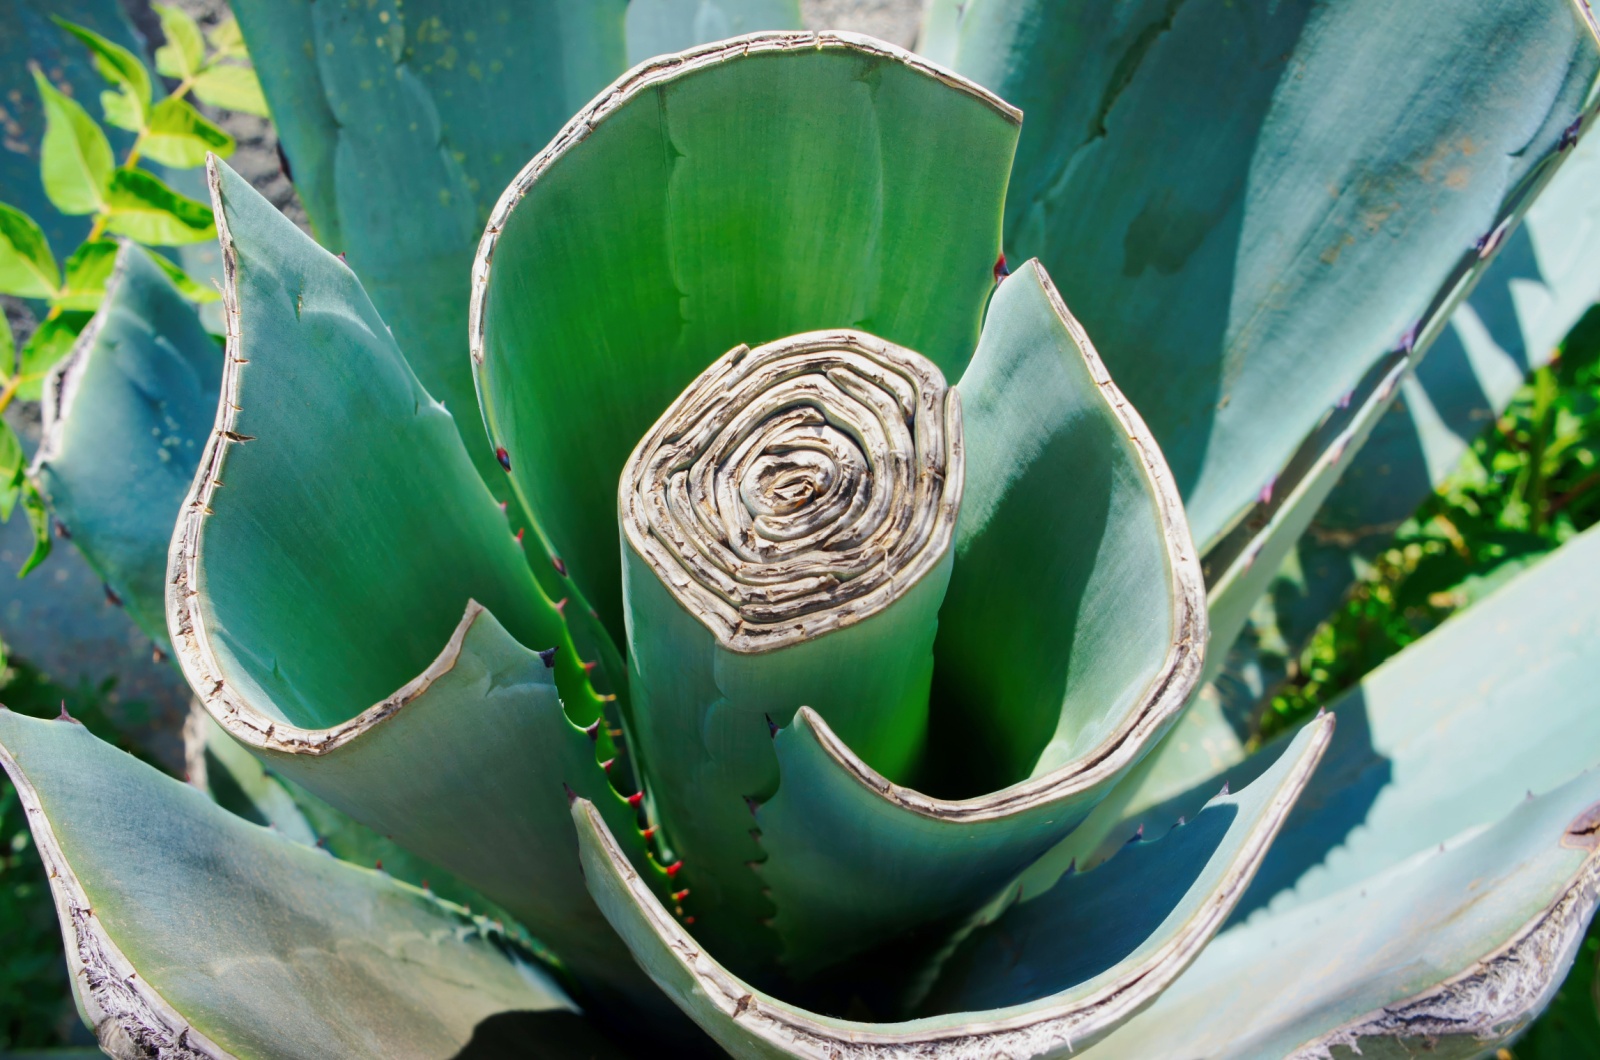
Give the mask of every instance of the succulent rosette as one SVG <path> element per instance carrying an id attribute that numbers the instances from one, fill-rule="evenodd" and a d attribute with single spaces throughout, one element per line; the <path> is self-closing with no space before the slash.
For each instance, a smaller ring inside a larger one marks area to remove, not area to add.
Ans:
<path id="1" fill-rule="evenodd" d="M 477 1048 L 588 1056 L 614 1038 L 752 1057 L 1012 1056 L 1325 1055 L 1335 1046 L 1442 1039 L 1464 1056 L 1515 1033 L 1548 994 L 1596 900 L 1594 720 L 1574 692 L 1600 613 L 1550 610 L 1595 580 L 1591 534 L 1373 677 L 1339 708 L 1249 756 L 1208 688 L 1255 598 L 1413 366 L 1574 144 L 1600 65 L 1590 24 L 1563 3 L 1476 3 L 1446 32 L 1389 9 L 1138 15 L 1125 25 L 1027 4 L 932 5 L 921 57 L 863 36 L 778 30 L 718 41 L 643 62 L 601 90 L 512 176 L 523 129 L 478 121 L 527 69 L 478 97 L 452 41 L 493 57 L 494 12 L 429 17 L 241 6 L 240 17 L 323 247 L 214 158 L 208 176 L 223 257 L 226 352 L 144 323 L 180 303 L 159 268 L 126 247 L 107 303 L 53 379 L 37 481 L 88 556 L 158 609 L 196 700 L 191 777 L 227 809 L 64 724 L 0 715 L 0 743 L 49 863 L 81 1008 L 108 1050 L 124 1056 L 446 1056 Z M 152 425 L 199 449 L 163 566 L 150 559 L 148 508 L 117 510 L 97 461 L 110 434 L 140 453 Z M 620 40 L 609 23 L 563 37 L 565 90 L 593 84 Z M 1473 647 L 1494 636 L 1538 646 L 1535 659 Z M 1472 989 L 1497 999 L 1449 1023 Z M 1201 59 L 1211 100 L 1183 80 Z"/>

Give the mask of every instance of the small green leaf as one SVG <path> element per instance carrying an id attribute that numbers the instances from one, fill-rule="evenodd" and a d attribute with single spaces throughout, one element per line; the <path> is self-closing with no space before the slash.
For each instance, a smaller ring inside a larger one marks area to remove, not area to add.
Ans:
<path id="1" fill-rule="evenodd" d="M 116 241 L 102 239 L 83 243 L 65 263 L 65 281 L 52 303 L 54 307 L 64 310 L 92 311 L 98 308 L 104 296 L 107 282 L 113 270 L 118 245 Z"/>
<path id="2" fill-rule="evenodd" d="M 26 298 L 46 298 L 54 294 L 60 282 L 58 268 L 44 235 L 38 224 L 25 214 L 9 205 L 0 202 L 0 293 Z"/>
<path id="3" fill-rule="evenodd" d="M 34 548 L 18 572 L 18 578 L 24 577 L 47 558 L 52 548 L 52 540 L 49 514 L 35 486 L 31 481 L 24 478 L 21 489 L 21 501 L 34 536 Z"/>
<path id="4" fill-rule="evenodd" d="M 152 99 L 152 87 L 149 73 L 140 59 L 127 49 L 86 28 L 52 15 L 53 21 L 88 47 L 93 55 L 96 70 L 108 81 L 122 90 L 138 113 L 142 114 Z"/>
<path id="5" fill-rule="evenodd" d="M 8 521 L 25 482 L 26 457 L 20 441 L 8 422 L 0 419 L 0 521 Z"/>
<path id="6" fill-rule="evenodd" d="M 79 104 L 55 88 L 35 65 L 32 71 L 45 110 L 46 128 L 41 148 L 41 174 L 46 193 L 54 205 L 64 213 L 75 215 L 98 212 L 104 209 L 114 166 L 112 151 L 104 132 Z"/>
<path id="7" fill-rule="evenodd" d="M 152 254 L 151 258 L 184 297 L 190 301 L 200 304 L 218 301 L 221 297 L 220 292 L 213 287 L 206 286 L 191 278 L 178 264 L 158 254 Z"/>
<path id="8" fill-rule="evenodd" d="M 208 151 L 225 158 L 233 152 L 235 143 L 232 137 L 205 117 L 186 100 L 171 97 L 158 104 L 151 113 L 147 132 L 143 141 L 143 153 L 156 162 L 175 168 L 190 168 L 203 165 Z"/>
<path id="9" fill-rule="evenodd" d="M 142 125 L 142 113 L 140 107 L 126 92 L 119 90 L 105 90 L 100 97 L 104 120 L 115 127 L 137 132 Z"/>
<path id="10" fill-rule="evenodd" d="M 78 336 L 93 314 L 86 312 L 70 311 L 48 318 L 39 325 L 22 349 L 18 372 L 20 380 L 16 395 L 19 400 L 38 400 L 42 394 L 43 380 L 53 366 L 70 351 Z"/>
<path id="11" fill-rule="evenodd" d="M 251 67 L 229 64 L 209 67 L 195 78 L 192 92 L 203 102 L 224 109 L 266 117 L 270 114 L 255 71 Z"/>
<path id="12" fill-rule="evenodd" d="M 154 175 L 138 169 L 120 168 L 112 176 L 108 196 L 110 218 L 107 229 L 147 245 L 182 245 L 216 238 L 216 232 L 210 208 L 204 204 L 176 193 Z"/>
<path id="13" fill-rule="evenodd" d="M 155 56 L 158 73 L 172 78 L 189 79 L 201 68 L 204 58 L 204 44 L 199 27 L 189 15 L 176 7 L 157 3 L 152 5 L 157 12 L 167 43 L 157 50 Z"/>
<path id="14" fill-rule="evenodd" d="M 244 41 L 236 19 L 230 17 L 212 28 L 206 35 L 215 53 L 213 58 L 242 58 L 247 54 Z"/>

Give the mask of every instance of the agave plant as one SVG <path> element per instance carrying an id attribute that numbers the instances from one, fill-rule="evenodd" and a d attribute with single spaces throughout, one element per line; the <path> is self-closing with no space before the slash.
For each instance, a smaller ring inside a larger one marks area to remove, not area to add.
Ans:
<path id="1" fill-rule="evenodd" d="M 769 31 L 696 47 L 637 65 L 580 109 L 489 204 L 524 127 L 475 122 L 523 77 L 552 108 L 637 47 L 651 8 L 561 20 L 557 90 L 524 63 L 496 11 L 240 4 L 239 17 L 324 250 L 215 159 L 208 174 L 225 267 L 223 362 L 161 270 L 125 246 L 104 304 L 50 382 L 36 481 L 55 513 L 158 638 L 159 614 L 199 703 L 191 787 L 138 764 L 70 723 L 0 714 L 0 750 L 50 870 L 80 1009 L 113 1056 L 442 1056 L 501 1047 L 580 1057 L 608 1047 L 592 1028 L 680 1053 L 717 1045 L 738 1057 L 1328 1055 L 1341 1047 L 1479 1053 L 1521 1029 L 1559 983 L 1597 900 L 1600 715 L 1582 689 L 1597 654 L 1596 535 L 1586 536 L 1374 675 L 1332 712 L 1250 756 L 1202 686 L 1345 462 L 1579 137 L 1600 64 L 1587 12 L 1550 0 L 1469 4 L 1449 26 L 1379 4 L 1123 8 L 970 2 L 930 7 L 923 58 L 861 36 Z M 111 453 L 126 453 L 151 493 L 130 505 Z"/>

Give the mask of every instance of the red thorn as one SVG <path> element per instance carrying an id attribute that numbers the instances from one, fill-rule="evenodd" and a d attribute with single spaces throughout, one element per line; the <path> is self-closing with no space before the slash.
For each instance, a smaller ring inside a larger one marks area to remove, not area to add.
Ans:
<path id="1" fill-rule="evenodd" d="M 564 616 L 564 609 L 568 603 L 568 598 L 564 597 L 559 600 L 552 605 L 556 611 Z"/>
<path id="2" fill-rule="evenodd" d="M 423 878 L 421 882 L 421 886 L 424 891 L 431 891 L 431 887 L 427 878 Z"/>
<path id="3" fill-rule="evenodd" d="M 664 867 L 664 871 L 669 878 L 674 878 L 681 869 L 683 864 L 682 859 L 679 859 L 671 865 Z"/>
<path id="4" fill-rule="evenodd" d="M 508 512 L 508 501 L 502 501 L 498 503 L 502 513 Z"/>
<path id="5" fill-rule="evenodd" d="M 381 859 L 377 859 L 375 863 L 375 867 L 376 871 L 383 872 L 383 863 Z"/>
<path id="6" fill-rule="evenodd" d="M 63 698 L 60 704 L 60 712 L 56 720 L 71 722 L 77 725 L 77 721 L 68 712 Z"/>
<path id="7" fill-rule="evenodd" d="M 552 555 L 551 558 L 552 563 L 559 575 L 566 577 L 568 572 L 564 561 L 558 556 Z"/>
<path id="8" fill-rule="evenodd" d="M 1007 277 L 1010 273 L 1005 256 L 1002 252 L 997 259 L 993 268 L 994 280 L 997 285 Z"/>
<path id="9" fill-rule="evenodd" d="M 155 645 L 152 651 L 152 661 L 158 664 L 165 662 L 167 658 L 166 654 L 159 645 Z"/>
<path id="10" fill-rule="evenodd" d="M 585 661 L 580 663 L 586 674 L 592 674 L 592 673 L 598 665 L 598 660 L 593 661 Z"/>
<path id="11" fill-rule="evenodd" d="M 673 892 L 671 896 L 675 902 L 681 903 L 690 893 L 689 889 L 686 888 L 676 892 Z"/>
<path id="12" fill-rule="evenodd" d="M 342 263 L 347 264 L 346 253 L 342 251 L 336 255 L 338 259 Z"/>
<path id="13" fill-rule="evenodd" d="M 510 472 L 511 466 L 509 455 L 506 449 L 502 447 L 497 447 L 495 453 L 497 460 L 506 472 Z"/>
<path id="14" fill-rule="evenodd" d="M 648 840 L 654 837 L 656 830 L 655 826 L 651 826 L 642 830 L 641 833 L 642 838 Z"/>
<path id="15" fill-rule="evenodd" d="M 515 533 L 514 538 L 517 543 L 521 544 L 524 538 L 525 528 L 519 528 L 517 532 Z"/>
<path id="16" fill-rule="evenodd" d="M 642 791 L 627 796 L 626 800 L 630 806 L 637 808 L 641 804 L 643 796 Z"/>
<path id="17" fill-rule="evenodd" d="M 602 769 L 609 773 L 616 760 L 615 756 L 602 762 L 601 765 Z"/>
<path id="18" fill-rule="evenodd" d="M 583 729 L 592 741 L 597 741 L 601 723 L 599 719 Z"/>
<path id="19" fill-rule="evenodd" d="M 684 918 L 685 925 L 691 925 L 695 923 L 695 917 L 691 915 Z"/>

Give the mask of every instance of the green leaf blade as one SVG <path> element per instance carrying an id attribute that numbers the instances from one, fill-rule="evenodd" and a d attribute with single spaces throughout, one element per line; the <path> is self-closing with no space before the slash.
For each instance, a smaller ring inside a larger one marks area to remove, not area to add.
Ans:
<path id="1" fill-rule="evenodd" d="M 43 232 L 35 221 L 24 213 L 0 202 L 0 293 L 26 298 L 50 298 L 56 293 L 61 281 L 60 272 Z"/>
<path id="2" fill-rule="evenodd" d="M 46 128 L 40 154 L 42 177 L 46 193 L 59 210 L 68 214 L 102 213 L 107 209 L 114 164 L 110 146 L 103 131 L 80 105 L 53 86 L 39 69 L 35 68 L 32 73 L 45 110 Z"/>
<path id="3" fill-rule="evenodd" d="M 470 1040 L 479 1021 L 501 1011 L 571 1012 L 573 1008 L 549 976 L 500 940 L 490 926 L 375 871 L 357 869 L 232 816 L 196 791 L 113 749 L 71 721 L 44 721 L 0 711 L 0 761 L 24 795 L 41 853 L 48 857 L 81 1008 L 111 1047 L 125 1041 L 152 1041 L 169 1050 L 203 1048 L 208 1055 L 357 1057 L 453 1055 Z M 128 829 L 124 810 L 141 806 L 148 826 Z"/>
<path id="4" fill-rule="evenodd" d="M 176 193 L 157 177 L 143 170 L 124 167 L 117 169 L 111 178 L 106 197 L 109 231 L 150 246 L 180 246 L 216 238 L 216 230 L 211 210 L 207 205 Z"/>
<path id="5" fill-rule="evenodd" d="M 205 43 L 200 30 L 193 18 L 180 8 L 171 5 L 157 3 L 153 5 L 168 42 L 158 49 L 155 56 L 158 71 L 165 76 L 183 80 L 191 78 L 200 71 L 204 63 Z"/>
<path id="6" fill-rule="evenodd" d="M 206 118 L 186 100 L 168 97 L 151 111 L 148 127 L 142 142 L 144 154 L 157 162 L 176 168 L 190 168 L 203 165 L 207 154 L 214 153 L 224 158 L 232 154 L 236 144 L 233 137 Z"/>

